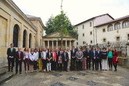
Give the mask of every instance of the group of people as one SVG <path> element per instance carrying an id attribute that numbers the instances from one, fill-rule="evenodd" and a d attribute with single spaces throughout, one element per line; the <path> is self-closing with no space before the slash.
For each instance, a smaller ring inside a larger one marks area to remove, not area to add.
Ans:
<path id="1" fill-rule="evenodd" d="M 13 71 L 15 67 L 15 70 L 16 74 L 19 73 L 21 74 L 22 72 L 22 68 L 24 68 L 25 72 L 41 71 L 71 71 L 69 70 L 73 71 L 90 70 L 100 70 L 104 71 L 111 70 L 117 71 L 118 55 L 117 51 L 115 49 L 113 50 L 105 48 L 99 49 L 101 48 L 96 48 L 92 47 L 90 48 L 84 47 L 80 47 L 78 48 L 72 47 L 71 51 L 70 49 L 60 49 L 62 48 L 57 49 L 39 48 L 40 49 L 34 48 L 36 49 L 30 48 L 32 49 L 26 48 L 22 51 L 21 47 L 20 49 L 19 47 L 17 51 L 16 50 L 11 43 L 10 48 L 7 49 L 8 69 L 8 71 L 14 72 Z M 24 67 L 21 66 L 23 65 Z M 113 67 L 114 65 L 114 69 Z"/>

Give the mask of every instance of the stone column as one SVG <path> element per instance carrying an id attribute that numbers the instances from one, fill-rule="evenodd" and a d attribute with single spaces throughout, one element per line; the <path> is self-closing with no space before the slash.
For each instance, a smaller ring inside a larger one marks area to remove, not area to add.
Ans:
<path id="1" fill-rule="evenodd" d="M 56 48 L 58 48 L 58 39 L 56 42 Z"/>
<path id="2" fill-rule="evenodd" d="M 29 33 L 27 31 L 26 40 L 26 47 L 29 48 Z"/>
<path id="3" fill-rule="evenodd" d="M 71 44 L 71 39 L 69 42 L 69 46 L 70 50 L 72 45 Z"/>
<path id="4" fill-rule="evenodd" d="M 18 47 L 22 48 L 23 42 L 23 33 L 22 26 L 19 30 L 19 34 L 18 37 L 19 35 L 18 42 Z"/>
<path id="5" fill-rule="evenodd" d="M 52 39 L 52 50 L 54 47 L 53 42 L 54 42 Z"/>
<path id="6" fill-rule="evenodd" d="M 47 48 L 49 48 L 49 41 L 48 39 L 48 44 Z"/>
<path id="7" fill-rule="evenodd" d="M 65 47 L 67 50 L 67 40 L 65 40 Z"/>

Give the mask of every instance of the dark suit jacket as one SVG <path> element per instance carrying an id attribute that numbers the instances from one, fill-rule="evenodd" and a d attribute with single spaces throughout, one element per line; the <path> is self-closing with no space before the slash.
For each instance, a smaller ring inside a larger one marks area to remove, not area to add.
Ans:
<path id="1" fill-rule="evenodd" d="M 62 54 L 63 60 L 63 61 L 67 61 L 68 62 L 69 57 L 67 52 L 65 52 Z M 66 54 L 66 55 L 65 56 L 65 54 Z"/>
<path id="2" fill-rule="evenodd" d="M 24 54 L 21 50 L 20 53 L 20 57 L 19 55 L 19 51 L 17 51 L 16 54 L 15 59 L 16 57 L 16 61 L 23 61 Z"/>
<path id="3" fill-rule="evenodd" d="M 12 51 L 11 52 L 11 48 L 8 48 L 7 50 L 7 54 L 8 58 L 10 56 L 15 56 L 16 50 L 14 47 Z"/>

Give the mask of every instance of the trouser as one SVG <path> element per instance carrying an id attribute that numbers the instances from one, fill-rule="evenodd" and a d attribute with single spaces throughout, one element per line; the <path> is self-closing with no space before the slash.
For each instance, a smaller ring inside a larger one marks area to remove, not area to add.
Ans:
<path id="1" fill-rule="evenodd" d="M 88 70 L 91 69 L 91 60 L 92 59 L 88 58 L 87 57 L 86 64 Z"/>
<path id="2" fill-rule="evenodd" d="M 40 57 L 38 60 L 38 65 L 39 71 L 42 71 L 42 59 Z"/>
<path id="3" fill-rule="evenodd" d="M 62 71 L 62 63 L 58 63 L 58 70 L 61 71 Z"/>
<path id="4" fill-rule="evenodd" d="M 66 61 L 63 62 L 63 67 L 64 71 L 67 71 L 68 62 Z"/>
<path id="5" fill-rule="evenodd" d="M 8 58 L 8 71 L 9 71 L 13 72 L 14 62 L 14 58 Z"/>
<path id="6" fill-rule="evenodd" d="M 46 69 L 47 60 L 42 59 L 43 66 L 43 70 L 47 70 Z"/>
<path id="7" fill-rule="evenodd" d="M 76 68 L 79 72 L 79 70 L 82 70 L 82 61 L 81 60 L 77 60 L 76 62 L 77 66 L 76 64 Z"/>
<path id="8" fill-rule="evenodd" d="M 102 59 L 99 58 L 98 61 L 98 67 L 101 71 L 102 69 Z"/>
<path id="9" fill-rule="evenodd" d="M 96 61 L 96 59 L 92 59 L 92 70 L 94 70 Z"/>
<path id="10" fill-rule="evenodd" d="M 35 71 L 37 68 L 37 61 L 33 61 L 33 67 Z"/>
<path id="11" fill-rule="evenodd" d="M 51 63 L 49 61 L 47 64 L 47 71 L 51 71 Z"/>
<path id="12" fill-rule="evenodd" d="M 24 67 L 25 71 L 29 71 L 29 61 L 30 60 L 26 59 L 24 61 Z"/>
<path id="13" fill-rule="evenodd" d="M 55 71 L 57 70 L 57 62 L 56 61 L 52 61 L 52 70 L 56 70 Z"/>
<path id="14" fill-rule="evenodd" d="M 75 58 L 71 58 L 71 65 L 70 69 L 72 70 L 76 70 L 76 59 Z"/>
<path id="15" fill-rule="evenodd" d="M 86 58 L 83 58 L 82 65 L 82 69 L 85 70 L 86 70 Z"/>
<path id="16" fill-rule="evenodd" d="M 114 65 L 114 68 L 116 72 L 117 70 L 117 63 L 112 64 Z"/>
<path id="17" fill-rule="evenodd" d="M 112 70 L 112 64 L 113 66 L 112 59 L 113 58 L 108 58 L 108 62 L 109 68 L 110 69 Z"/>
<path id="18" fill-rule="evenodd" d="M 22 61 L 21 60 L 17 60 L 16 63 L 16 75 L 19 71 L 20 75 L 22 71 Z"/>

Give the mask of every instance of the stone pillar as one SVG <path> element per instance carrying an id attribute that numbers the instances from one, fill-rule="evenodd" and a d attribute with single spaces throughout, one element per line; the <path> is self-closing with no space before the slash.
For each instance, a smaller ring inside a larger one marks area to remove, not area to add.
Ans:
<path id="1" fill-rule="evenodd" d="M 65 40 L 65 47 L 67 50 L 67 40 Z"/>
<path id="2" fill-rule="evenodd" d="M 56 48 L 58 48 L 58 39 L 56 42 Z"/>
<path id="3" fill-rule="evenodd" d="M 71 39 L 69 42 L 69 46 L 70 50 L 72 45 L 71 44 Z"/>
<path id="4" fill-rule="evenodd" d="M 23 42 L 23 33 L 22 26 L 19 30 L 19 34 L 18 43 L 18 47 L 22 48 Z"/>
<path id="5" fill-rule="evenodd" d="M 26 47 L 29 48 L 29 33 L 27 31 L 26 40 Z"/>
<path id="6" fill-rule="evenodd" d="M 48 39 L 48 44 L 47 48 L 49 48 L 49 41 Z"/>
<path id="7" fill-rule="evenodd" d="M 53 42 L 54 42 L 52 39 L 52 50 L 54 47 Z"/>

